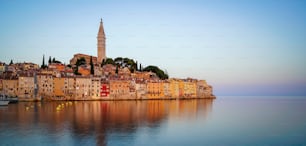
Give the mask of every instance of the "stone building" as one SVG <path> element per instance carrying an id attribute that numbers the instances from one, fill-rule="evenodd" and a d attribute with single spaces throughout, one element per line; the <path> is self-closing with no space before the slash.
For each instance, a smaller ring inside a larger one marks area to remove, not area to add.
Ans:
<path id="1" fill-rule="evenodd" d="M 146 94 L 147 94 L 146 90 L 147 92 L 146 86 L 146 82 L 144 81 L 136 80 L 135 83 L 136 95 L 136 99 L 146 99 Z"/>
<path id="2" fill-rule="evenodd" d="M 91 77 L 91 97 L 94 99 L 98 99 L 102 96 L 100 96 L 101 88 L 101 78 L 97 77 Z"/>
<path id="3" fill-rule="evenodd" d="M 43 97 L 41 98 L 48 97 L 52 97 L 53 95 L 53 76 L 49 74 L 39 74 L 41 73 L 37 74 L 37 78 L 38 90 L 38 96 Z"/>
<path id="4" fill-rule="evenodd" d="M 2 80 L 3 88 L 3 93 L 6 95 L 13 97 L 17 97 L 18 95 L 18 78 L 6 78 L 8 79 L 4 79 Z"/>
<path id="5" fill-rule="evenodd" d="M 35 79 L 33 74 L 23 74 L 25 75 L 20 75 L 18 79 L 18 95 L 19 99 L 26 99 L 24 100 L 29 99 L 27 100 L 34 99 L 36 97 L 35 94 L 35 90 L 37 86 L 35 83 Z"/>
<path id="6" fill-rule="evenodd" d="M 89 55 L 83 54 L 77 53 L 79 54 L 74 54 L 73 58 L 70 60 L 70 64 L 73 65 L 75 65 L 78 59 L 84 58 L 86 62 L 87 65 L 91 64 L 90 63 L 90 58 L 92 57 L 93 64 L 97 64 L 97 57 Z"/>

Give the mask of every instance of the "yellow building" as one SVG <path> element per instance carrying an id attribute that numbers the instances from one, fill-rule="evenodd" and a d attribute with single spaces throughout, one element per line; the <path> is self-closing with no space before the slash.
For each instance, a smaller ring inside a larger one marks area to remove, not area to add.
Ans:
<path id="1" fill-rule="evenodd" d="M 194 80 L 184 80 L 183 84 L 184 82 L 183 93 L 183 97 L 188 98 L 196 98 L 197 96 L 197 92 L 196 94 L 197 90 L 197 82 Z"/>
<path id="2" fill-rule="evenodd" d="M 18 79 L 16 78 L 12 79 L 4 79 L 2 80 L 3 88 L 3 93 L 6 95 L 13 97 L 17 97 L 18 95 Z"/>
<path id="3" fill-rule="evenodd" d="M 147 83 L 147 97 L 148 99 L 163 98 L 165 97 L 164 92 L 164 88 L 163 84 L 164 85 L 162 81 L 150 81 L 148 82 Z"/>
<path id="4" fill-rule="evenodd" d="M 53 91 L 53 95 L 57 97 L 64 97 L 65 95 L 65 78 L 55 78 L 57 77 L 53 78 L 53 88 L 54 86 Z"/>
<path id="5" fill-rule="evenodd" d="M 34 96 L 35 85 L 34 80 L 34 76 L 33 76 L 21 75 L 23 76 L 19 76 L 18 81 L 18 96 L 19 98 L 34 99 L 35 95 Z"/>
<path id="6" fill-rule="evenodd" d="M 169 79 L 169 91 L 172 99 L 173 98 L 179 98 L 179 92 L 180 94 L 179 89 L 179 80 L 177 79 Z"/>
<path id="7" fill-rule="evenodd" d="M 164 81 L 163 86 L 164 90 L 164 94 L 165 98 L 171 98 L 170 84 L 170 82 L 168 81 Z"/>

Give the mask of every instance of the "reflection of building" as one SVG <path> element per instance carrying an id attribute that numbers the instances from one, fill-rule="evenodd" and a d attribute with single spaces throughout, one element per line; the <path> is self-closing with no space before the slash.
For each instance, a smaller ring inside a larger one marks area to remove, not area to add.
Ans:
<path id="1" fill-rule="evenodd" d="M 10 121 L 5 124 L 9 129 L 14 129 L 19 124 L 18 130 L 25 131 L 40 123 L 42 123 L 40 128 L 34 130 L 38 133 L 47 133 L 51 135 L 70 135 L 68 136 L 62 136 L 59 141 L 50 141 L 49 145 L 58 145 L 60 141 L 64 141 L 66 145 L 76 145 L 76 141 L 81 140 L 79 141 L 85 140 L 87 145 L 103 145 L 108 143 L 108 134 L 125 134 L 134 133 L 140 129 L 145 128 L 151 129 L 153 127 L 159 129 L 159 127 L 166 123 L 169 124 L 174 121 L 185 120 L 192 121 L 192 120 L 205 119 L 212 109 L 213 99 L 202 99 L 200 100 L 155 100 L 131 101 L 116 101 L 70 102 L 21 102 L 14 106 L 10 106 L 11 111 L 4 110 L 0 110 L 0 116 L 6 118 L 0 118 L 0 124 L 4 121 Z"/>

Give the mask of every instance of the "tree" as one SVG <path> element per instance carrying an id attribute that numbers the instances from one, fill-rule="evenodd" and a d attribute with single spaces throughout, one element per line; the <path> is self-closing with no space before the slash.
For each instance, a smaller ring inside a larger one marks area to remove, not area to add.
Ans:
<path id="1" fill-rule="evenodd" d="M 118 74 L 118 64 L 116 67 L 115 73 Z"/>
<path id="2" fill-rule="evenodd" d="M 94 67 L 92 59 L 92 55 L 90 58 L 90 62 L 91 70 L 90 69 L 92 76 L 94 73 Z"/>
<path id="3" fill-rule="evenodd" d="M 9 65 L 12 65 L 13 63 L 13 61 L 12 58 Z"/>
<path id="4" fill-rule="evenodd" d="M 138 63 L 137 60 L 135 65 L 136 67 L 135 68 L 137 72 L 138 70 Z"/>
<path id="5" fill-rule="evenodd" d="M 43 59 L 41 67 L 43 69 L 47 68 L 47 66 L 45 64 L 45 56 L 43 54 Z"/>
<path id="6" fill-rule="evenodd" d="M 107 58 L 105 62 L 105 64 L 110 64 L 115 65 L 115 63 L 112 58 Z"/>
<path id="7" fill-rule="evenodd" d="M 168 79 L 169 78 L 168 74 L 164 73 L 164 71 L 160 70 L 158 67 L 154 66 L 149 66 L 143 69 L 145 71 L 150 71 L 155 73 L 160 79 L 165 80 L 163 79 Z"/>
<path id="8" fill-rule="evenodd" d="M 51 64 L 52 63 L 51 58 L 51 56 L 49 56 L 49 58 L 48 63 Z"/>
<path id="9" fill-rule="evenodd" d="M 52 62 L 53 63 L 57 62 L 56 61 L 54 56 Z"/>
<path id="10" fill-rule="evenodd" d="M 105 59 L 103 59 L 101 65 L 102 68 L 105 64 Z"/>
<path id="11" fill-rule="evenodd" d="M 77 67 L 81 65 L 85 65 L 86 63 L 86 61 L 84 57 L 80 57 L 82 58 L 77 59 L 76 64 L 75 64 Z"/>
<path id="12" fill-rule="evenodd" d="M 142 72 L 142 64 L 140 62 L 140 67 L 139 71 Z"/>

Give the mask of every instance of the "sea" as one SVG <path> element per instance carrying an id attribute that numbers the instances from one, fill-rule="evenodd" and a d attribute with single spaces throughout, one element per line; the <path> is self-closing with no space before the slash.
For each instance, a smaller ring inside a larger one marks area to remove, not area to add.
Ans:
<path id="1" fill-rule="evenodd" d="M 20 145 L 31 146 L 83 146 L 85 145 L 92 146 L 96 145 L 101 146 L 197 146 L 214 145 L 218 146 L 231 145 L 237 146 L 260 145 L 266 146 L 281 145 L 306 145 L 306 97 L 302 96 L 252 96 L 254 97 L 241 96 L 237 97 L 221 96 L 214 99 L 172 100 L 116 101 L 82 101 L 48 102 L 21 102 L 0 107 L 0 146 Z"/>

